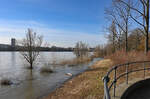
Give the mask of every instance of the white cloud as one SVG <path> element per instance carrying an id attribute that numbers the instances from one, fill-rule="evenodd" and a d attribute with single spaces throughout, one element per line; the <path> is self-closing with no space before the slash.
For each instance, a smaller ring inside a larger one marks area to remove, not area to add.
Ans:
<path id="1" fill-rule="evenodd" d="M 0 20 L 0 43 L 9 43 L 11 38 L 14 37 L 18 39 L 24 37 L 25 33 L 29 27 L 31 28 L 39 34 L 43 35 L 46 42 L 48 42 L 52 45 L 67 47 L 69 46 L 73 47 L 77 41 L 82 41 L 89 44 L 89 45 L 93 47 L 94 46 L 99 44 L 103 44 L 107 42 L 106 37 L 105 39 L 104 34 L 98 33 L 87 33 L 75 31 L 65 30 L 49 28 L 45 25 L 35 21 L 30 20 L 28 21 L 24 21 L 6 20 Z"/>
<path id="2" fill-rule="evenodd" d="M 10 44 L 10 38 L 8 37 L 0 37 L 0 43 L 5 44 Z"/>

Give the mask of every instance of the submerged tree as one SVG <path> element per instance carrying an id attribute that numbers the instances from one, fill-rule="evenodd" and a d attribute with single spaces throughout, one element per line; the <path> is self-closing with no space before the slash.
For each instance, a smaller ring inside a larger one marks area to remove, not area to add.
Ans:
<path id="1" fill-rule="evenodd" d="M 105 47 L 104 45 L 97 45 L 94 49 L 94 56 L 97 57 L 104 57 L 106 55 L 106 51 L 105 49 L 104 51 Z"/>
<path id="2" fill-rule="evenodd" d="M 80 41 L 81 42 L 77 42 L 74 49 L 74 53 L 77 57 L 81 57 L 82 58 L 84 56 L 88 56 L 89 49 L 87 44 L 84 43 Z"/>
<path id="3" fill-rule="evenodd" d="M 28 31 L 25 38 L 21 41 L 20 40 L 19 44 L 21 47 L 22 52 L 21 50 L 20 52 L 23 57 L 30 65 L 30 69 L 33 69 L 33 65 L 35 61 L 39 55 L 40 48 L 42 44 L 43 40 L 43 37 L 36 34 L 36 32 L 33 32 L 32 29 L 28 29 Z"/>

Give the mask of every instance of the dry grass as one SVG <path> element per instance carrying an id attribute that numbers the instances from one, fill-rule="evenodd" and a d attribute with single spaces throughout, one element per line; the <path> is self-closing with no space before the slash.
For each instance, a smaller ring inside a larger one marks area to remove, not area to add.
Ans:
<path id="1" fill-rule="evenodd" d="M 136 51 L 131 51 L 127 53 L 124 52 L 126 51 L 121 50 L 123 51 L 118 51 L 115 53 L 109 56 L 104 57 L 107 59 L 111 59 L 113 62 L 113 63 L 110 68 L 113 66 L 120 64 L 123 64 L 128 62 L 143 61 L 150 61 L 150 52 L 148 52 L 147 56 L 144 52 L 140 51 L 142 52 Z M 143 68 L 143 64 L 139 64 L 141 63 L 137 64 L 129 65 L 128 70 L 131 70 L 139 68 Z M 118 73 L 122 73 L 126 71 L 125 65 L 124 67 L 122 67 L 118 68 L 118 72 L 117 70 Z"/>
<path id="2" fill-rule="evenodd" d="M 109 68 L 118 64 L 123 64 L 128 62 L 143 61 L 150 61 L 150 52 L 148 52 L 147 56 L 144 52 L 140 51 L 142 52 L 136 51 L 131 51 L 127 53 L 126 53 L 123 51 L 119 51 L 115 53 L 109 56 L 108 56 L 104 58 L 110 59 L 114 62 L 112 64 Z M 134 72 L 129 74 L 129 80 L 134 80 L 136 78 L 143 78 L 144 76 L 144 72 L 142 71 L 138 71 L 140 72 Z M 140 63 L 136 63 L 136 64 L 129 65 L 128 67 L 128 71 L 136 70 L 138 69 L 142 69 L 145 67 L 143 67 L 144 65 Z M 117 76 L 126 72 L 126 67 L 124 66 L 122 67 L 117 68 Z M 118 84 L 122 83 L 126 81 L 126 76 L 125 76 L 121 78 L 117 81 Z M 145 66 L 146 68 L 150 66 L 150 63 L 145 63 Z M 146 69 L 146 76 L 150 76 L 149 70 L 148 73 Z M 113 79 L 113 77 L 114 73 L 112 72 L 110 76 L 111 79 Z"/>
<path id="3" fill-rule="evenodd" d="M 57 89 L 48 96 L 43 99 L 103 99 L 103 85 L 102 78 L 105 74 L 109 66 L 103 66 L 107 64 L 112 64 L 112 62 L 107 60 L 101 60 L 103 61 L 96 62 L 91 68 L 91 70 L 89 70 L 76 77 L 65 83 L 62 87 Z"/>
<path id="4" fill-rule="evenodd" d="M 103 67 L 108 67 L 114 63 L 109 59 L 104 59 L 103 61 L 99 61 L 94 64 L 93 66 L 94 68 Z"/>
<path id="5" fill-rule="evenodd" d="M 104 89 L 102 79 L 108 70 L 110 68 L 114 65 L 120 64 L 133 61 L 137 61 L 150 60 L 150 51 L 147 56 L 146 54 L 145 56 L 144 52 L 138 52 L 134 51 L 127 53 L 126 53 L 123 51 L 118 51 L 120 52 L 116 52 L 116 53 L 109 56 L 105 57 L 106 59 L 103 60 L 95 63 L 92 67 L 91 70 L 85 72 L 72 79 L 68 82 L 65 83 L 62 87 L 57 89 L 48 96 L 43 99 L 103 99 Z M 135 73 L 130 74 L 130 75 L 129 79 L 133 79 L 138 77 L 142 77 L 144 75 L 140 76 L 138 76 L 142 74 L 139 72 L 141 74 Z M 120 79 L 119 78 L 118 84 L 124 82 L 124 78 Z M 123 72 L 119 70 L 117 73 Z M 110 75 L 111 78 L 114 76 Z M 125 69 L 123 68 L 122 70 L 124 71 Z M 150 73 L 148 74 L 147 72 L 147 75 L 150 75 Z M 128 68 L 131 69 L 133 68 Z M 141 66 L 140 64 L 139 66 Z"/>
<path id="6" fill-rule="evenodd" d="M 63 65 L 68 65 L 72 66 L 76 65 L 90 62 L 93 58 L 91 57 L 83 57 L 81 58 L 75 58 L 71 60 L 66 60 L 61 62 L 60 64 Z"/>
<path id="7" fill-rule="evenodd" d="M 127 62 L 140 61 L 148 61 L 149 60 L 150 62 L 150 53 L 149 51 L 147 55 L 145 55 L 145 53 L 141 51 L 142 52 L 136 51 L 131 51 L 127 53 L 124 52 L 126 51 L 121 50 L 123 51 L 118 51 L 115 53 L 111 55 L 104 57 L 110 59 L 113 61 L 113 65 L 122 64 Z"/>

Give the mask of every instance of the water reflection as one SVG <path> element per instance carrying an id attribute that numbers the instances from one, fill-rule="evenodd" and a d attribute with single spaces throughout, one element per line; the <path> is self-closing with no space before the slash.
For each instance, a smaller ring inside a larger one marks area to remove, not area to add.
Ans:
<path id="1" fill-rule="evenodd" d="M 35 95 L 34 97 L 34 89 L 32 80 L 34 80 L 32 70 L 29 70 L 29 75 L 28 76 L 29 78 L 27 86 L 25 88 L 25 93 L 26 91 L 25 95 L 25 99 L 34 99 Z"/>
<path id="2" fill-rule="evenodd" d="M 11 52 L 11 57 L 12 67 L 16 67 L 16 52 Z"/>

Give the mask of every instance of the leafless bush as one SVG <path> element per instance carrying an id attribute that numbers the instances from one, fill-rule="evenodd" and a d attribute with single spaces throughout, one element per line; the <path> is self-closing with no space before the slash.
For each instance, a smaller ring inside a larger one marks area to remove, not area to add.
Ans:
<path id="1" fill-rule="evenodd" d="M 40 69 L 40 73 L 53 73 L 53 70 L 51 68 L 47 67 L 43 67 Z"/>
<path id="2" fill-rule="evenodd" d="M 3 78 L 0 82 L 1 85 L 7 86 L 12 84 L 12 81 L 11 80 L 7 78 Z"/>
<path id="3" fill-rule="evenodd" d="M 81 58 L 85 56 L 89 56 L 89 49 L 88 45 L 80 41 L 81 42 L 77 42 L 74 49 L 74 54 L 77 56 L 75 57 L 80 57 Z"/>

